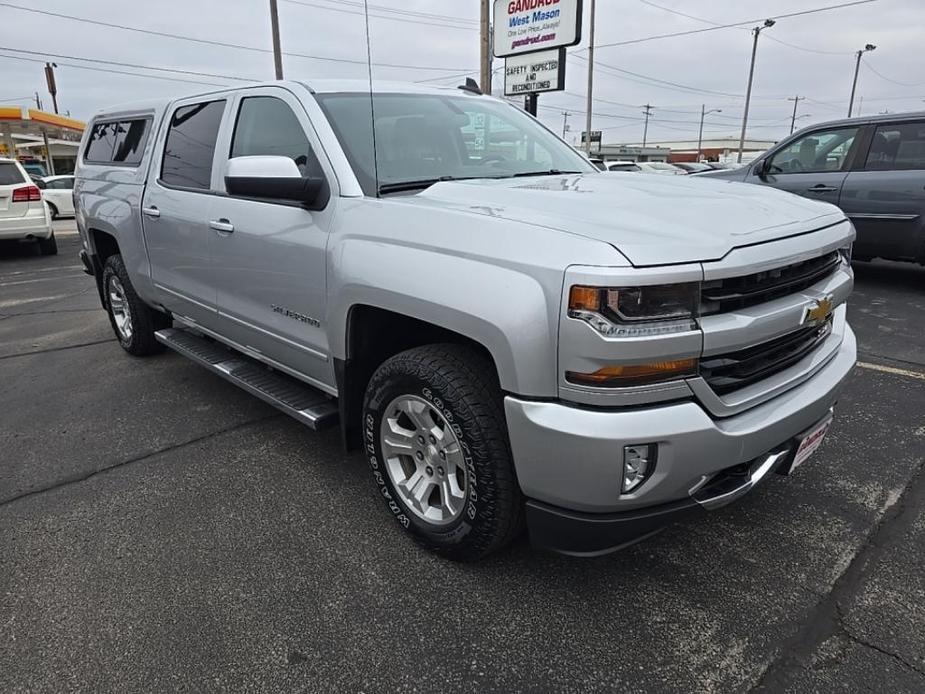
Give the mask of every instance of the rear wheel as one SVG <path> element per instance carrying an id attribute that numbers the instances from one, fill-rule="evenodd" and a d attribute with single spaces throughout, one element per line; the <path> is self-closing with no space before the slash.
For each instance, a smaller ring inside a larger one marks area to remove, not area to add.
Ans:
<path id="1" fill-rule="evenodd" d="M 41 255 L 56 255 L 58 250 L 56 240 L 53 232 L 47 239 L 39 239 L 38 244 Z"/>
<path id="2" fill-rule="evenodd" d="M 502 396 L 491 361 L 479 352 L 463 346 L 447 344 L 415 348 L 392 357 L 376 370 L 366 390 L 363 427 L 366 453 L 381 494 L 393 516 L 420 544 L 451 559 L 474 561 L 509 544 L 522 530 L 523 506 L 510 452 L 502 406 Z"/>
<path id="3" fill-rule="evenodd" d="M 59 218 L 59 212 L 57 207 L 51 202 L 47 202 L 51 215 L 53 220 Z"/>
<path id="4" fill-rule="evenodd" d="M 156 339 L 154 333 L 171 325 L 170 317 L 149 307 L 140 299 L 135 291 L 120 255 L 112 255 L 105 262 L 102 280 L 106 305 L 112 327 L 123 349 L 135 356 L 145 356 L 163 351 L 163 346 Z"/>

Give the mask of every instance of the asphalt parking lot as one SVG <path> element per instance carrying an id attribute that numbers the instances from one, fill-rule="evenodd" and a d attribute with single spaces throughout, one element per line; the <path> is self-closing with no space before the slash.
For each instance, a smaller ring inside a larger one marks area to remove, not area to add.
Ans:
<path id="1" fill-rule="evenodd" d="M 925 407 L 925 267 L 890 263 L 857 264 L 857 288 L 849 311 L 861 348 L 860 363 L 843 395 L 828 442 L 793 478 L 774 478 L 741 504 L 667 531 L 645 543 L 604 559 L 578 560 L 532 551 L 525 542 L 481 565 L 455 565 L 420 551 L 398 531 L 379 500 L 362 456 L 341 451 L 336 430 L 316 434 L 175 354 L 140 360 L 125 355 L 114 339 L 92 282 L 78 267 L 76 235 L 60 235 L 60 255 L 45 259 L 20 246 L 0 246 L 0 691 L 109 692 L 226 691 L 830 692 L 925 691 Z"/>

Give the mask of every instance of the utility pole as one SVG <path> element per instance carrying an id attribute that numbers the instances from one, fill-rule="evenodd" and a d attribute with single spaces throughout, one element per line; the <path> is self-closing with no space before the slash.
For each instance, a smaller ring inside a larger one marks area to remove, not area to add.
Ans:
<path id="1" fill-rule="evenodd" d="M 722 112 L 722 109 L 714 109 L 706 110 L 705 105 L 703 103 L 701 114 L 697 152 L 697 161 L 701 161 L 702 151 L 702 138 L 705 115 L 716 112 L 717 113 Z"/>
<path id="2" fill-rule="evenodd" d="M 864 48 L 856 52 L 856 66 L 852 86 L 848 112 L 848 118 L 852 116 L 854 101 L 861 59 L 864 53 L 875 50 L 876 46 L 872 44 L 867 44 Z"/>
<path id="3" fill-rule="evenodd" d="M 860 117 L 863 103 L 863 96 L 859 96 L 858 101 L 857 116 Z"/>
<path id="4" fill-rule="evenodd" d="M 795 127 L 795 123 L 797 116 L 797 110 L 799 101 L 805 99 L 805 97 L 801 97 L 797 94 L 795 97 L 786 99 L 794 102 L 794 106 L 793 110 L 791 123 L 790 134 L 794 132 Z"/>
<path id="5" fill-rule="evenodd" d="M 273 49 L 274 54 L 275 72 L 275 77 L 278 81 L 283 79 L 283 71 L 282 56 L 280 40 L 277 0 L 269 0 L 270 5 L 271 25 Z"/>
<path id="6" fill-rule="evenodd" d="M 36 107 L 38 110 L 42 110 L 42 103 L 39 95 L 38 92 L 35 92 L 35 99 Z"/>
<path id="7" fill-rule="evenodd" d="M 563 119 L 563 128 L 562 135 L 563 141 L 567 137 L 568 127 L 568 120 L 571 115 L 571 113 L 567 111 L 562 111 Z"/>
<path id="8" fill-rule="evenodd" d="M 647 103 L 643 106 L 644 110 L 645 118 L 644 133 L 643 137 L 642 146 L 645 149 L 647 141 L 647 136 L 648 124 L 652 109 L 655 107 Z"/>
<path id="9" fill-rule="evenodd" d="M 586 118 L 586 152 L 590 157 L 592 144 L 591 142 L 593 99 L 593 83 L 595 40 L 596 0 L 591 0 L 590 7 L 590 30 L 588 64 L 588 68 Z"/>
<path id="10" fill-rule="evenodd" d="M 58 111 L 58 106 L 56 96 L 57 93 L 54 68 L 57 67 L 56 63 L 52 63 L 46 62 L 44 70 L 45 72 L 47 87 L 52 99 L 54 111 L 57 115 Z"/>
<path id="11" fill-rule="evenodd" d="M 491 0 L 481 0 L 481 41 L 480 45 L 481 61 L 481 66 L 480 70 L 481 74 L 480 85 L 481 89 L 484 94 L 491 94 L 491 39 L 490 35 L 491 31 Z"/>
<path id="12" fill-rule="evenodd" d="M 758 39 L 761 31 L 765 28 L 769 28 L 775 25 L 775 20 L 771 19 L 766 19 L 763 26 L 755 27 L 753 31 L 754 38 L 749 73 L 741 134 L 737 158 L 738 163 L 742 163 L 742 158 L 745 140 L 751 93 L 752 88 Z"/>

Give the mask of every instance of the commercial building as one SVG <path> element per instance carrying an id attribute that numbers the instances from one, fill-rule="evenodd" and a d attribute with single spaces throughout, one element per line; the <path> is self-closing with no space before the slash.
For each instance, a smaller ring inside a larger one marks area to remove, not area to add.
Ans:
<path id="1" fill-rule="evenodd" d="M 739 147 L 739 138 L 732 136 L 721 138 L 704 139 L 701 145 L 701 158 L 713 161 L 727 161 L 736 159 Z M 670 162 L 690 162 L 697 161 L 697 153 L 698 141 L 694 140 L 672 141 L 658 142 L 653 145 L 670 149 Z M 744 144 L 743 151 L 743 160 L 748 161 L 777 143 L 773 140 L 765 140 L 747 139 Z"/>
<path id="2" fill-rule="evenodd" d="M 0 106 L 0 156 L 15 157 L 25 161 L 41 162 L 46 174 L 60 174 L 73 172 L 77 151 L 85 126 L 82 121 L 39 110 L 17 106 Z"/>

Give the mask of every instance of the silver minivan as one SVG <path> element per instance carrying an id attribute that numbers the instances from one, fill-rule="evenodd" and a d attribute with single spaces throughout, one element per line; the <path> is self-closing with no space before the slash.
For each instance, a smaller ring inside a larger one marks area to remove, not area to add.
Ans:
<path id="1" fill-rule="evenodd" d="M 747 166 L 739 169 L 703 174 L 712 179 L 728 179 L 775 187 L 810 198 L 837 204 L 853 222 L 858 232 L 853 255 L 858 261 L 879 258 L 925 263 L 925 111 L 839 120 L 811 126 L 792 135 Z"/>

